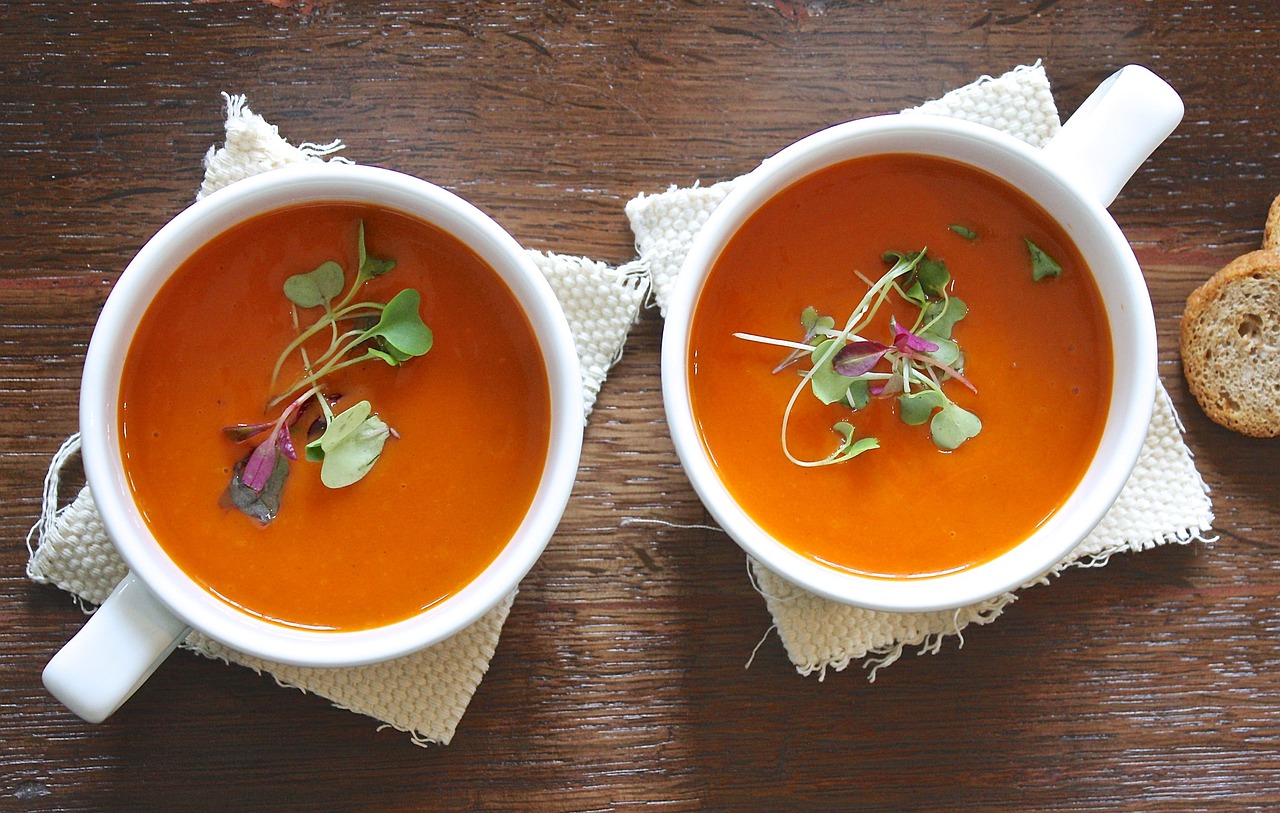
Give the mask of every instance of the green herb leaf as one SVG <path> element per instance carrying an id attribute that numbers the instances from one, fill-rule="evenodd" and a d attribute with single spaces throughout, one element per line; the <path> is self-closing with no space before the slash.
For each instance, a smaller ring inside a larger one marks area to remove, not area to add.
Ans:
<path id="1" fill-rule="evenodd" d="M 864 379 L 856 379 L 849 385 L 846 397 L 842 403 L 855 411 L 861 410 L 867 406 L 870 400 L 869 382 Z"/>
<path id="2" fill-rule="evenodd" d="M 362 400 L 340 413 L 336 414 L 328 422 L 322 435 L 306 445 L 307 459 L 313 461 L 323 460 L 327 453 L 348 435 L 355 431 L 357 427 L 371 415 L 372 409 L 370 401 Z"/>
<path id="3" fill-rule="evenodd" d="M 833 317 L 820 315 L 814 307 L 806 307 L 801 313 L 801 324 L 805 331 L 805 342 L 811 341 L 820 333 L 834 329 L 835 321 Z"/>
<path id="4" fill-rule="evenodd" d="M 369 415 L 348 433 L 326 450 L 321 469 L 321 481 L 325 486 L 335 489 L 345 487 L 362 479 L 377 460 L 390 433 L 388 425 L 375 415 Z"/>
<path id="5" fill-rule="evenodd" d="M 949 230 L 962 237 L 968 240 L 975 240 L 978 234 L 972 229 L 960 224 L 953 224 L 949 226 Z"/>
<path id="6" fill-rule="evenodd" d="M 949 339 L 955 324 L 965 318 L 968 313 L 968 308 L 965 302 L 957 297 L 951 297 L 942 301 L 931 302 L 924 308 L 922 323 L 927 326 L 926 332 L 936 336 Z"/>
<path id="7" fill-rule="evenodd" d="M 944 261 L 926 256 L 917 265 L 915 270 L 917 278 L 926 296 L 931 297 L 941 297 L 950 280 L 950 274 Z"/>
<path id="8" fill-rule="evenodd" d="M 930 424 L 932 440 L 937 447 L 944 450 L 954 450 L 966 441 L 978 435 L 982 427 L 981 421 L 977 416 L 953 403 L 947 403 L 933 418 Z"/>
<path id="9" fill-rule="evenodd" d="M 381 276 L 394 268 L 396 264 L 394 260 L 373 258 L 367 254 L 363 221 L 360 222 L 358 233 L 358 281 L 363 281 Z"/>
<path id="10" fill-rule="evenodd" d="M 415 289 L 405 289 L 396 295 L 385 307 L 377 324 L 366 332 L 366 337 L 382 339 L 388 352 L 397 351 L 406 358 L 424 355 L 433 346 L 433 334 L 423 321 L 419 313 L 420 295 Z"/>
<path id="11" fill-rule="evenodd" d="M 894 251 L 885 252 L 882 256 L 884 262 L 893 263 L 896 268 L 899 263 L 914 263 L 912 270 L 901 278 L 900 285 L 907 300 L 921 307 L 925 307 L 929 301 L 943 296 L 944 290 L 950 281 L 950 275 L 944 261 L 927 256 L 927 248 L 918 251 L 905 253 Z"/>
<path id="12" fill-rule="evenodd" d="M 853 458 L 867 451 L 879 448 L 878 440 L 874 438 L 865 438 L 854 441 L 854 428 L 850 423 L 842 421 L 834 424 L 833 429 L 843 437 L 843 441 L 838 449 L 823 462 L 832 464 L 842 462 Z"/>
<path id="13" fill-rule="evenodd" d="M 927 389 L 913 393 L 900 395 L 898 401 L 900 418 L 905 423 L 912 426 L 924 424 L 936 409 L 943 408 L 950 402 L 939 390 Z"/>
<path id="14" fill-rule="evenodd" d="M 1058 277 L 1062 271 L 1060 264 L 1028 238 L 1023 238 L 1029 250 L 1032 266 L 1032 276 L 1034 281 L 1039 281 L 1047 277 Z"/>
<path id="15" fill-rule="evenodd" d="M 814 395 L 825 404 L 845 402 L 849 395 L 850 388 L 858 379 L 840 374 L 833 368 L 833 360 L 835 356 L 834 346 L 841 343 L 835 339 L 828 339 L 819 344 L 812 353 L 815 363 L 814 371 L 810 383 Z M 816 362 L 826 356 L 825 361 Z"/>
<path id="16" fill-rule="evenodd" d="M 290 301 L 303 308 L 315 307 L 329 302 L 343 291 L 344 283 L 344 275 L 342 267 L 337 262 L 329 261 L 322 264 L 310 272 L 294 275 L 286 279 L 283 286 L 284 294 Z"/>
<path id="17" fill-rule="evenodd" d="M 958 343 L 953 340 L 932 335 L 930 331 L 920 336 L 936 345 L 937 349 L 926 354 L 942 364 L 955 368 L 963 356 Z"/>

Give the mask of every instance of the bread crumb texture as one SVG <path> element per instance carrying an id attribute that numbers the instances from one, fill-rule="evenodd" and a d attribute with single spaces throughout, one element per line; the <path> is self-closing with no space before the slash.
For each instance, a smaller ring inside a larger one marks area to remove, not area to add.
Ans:
<path id="1" fill-rule="evenodd" d="M 1192 393 L 1210 418 L 1227 428 L 1254 437 L 1280 437 L 1280 251 L 1261 250 L 1236 258 L 1189 296 L 1181 327 L 1183 371 Z"/>

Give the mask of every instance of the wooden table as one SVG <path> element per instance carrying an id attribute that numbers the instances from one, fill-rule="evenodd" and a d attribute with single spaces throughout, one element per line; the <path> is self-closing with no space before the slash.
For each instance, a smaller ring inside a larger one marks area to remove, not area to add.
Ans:
<path id="1" fill-rule="evenodd" d="M 1280 8 L 1273 0 L 1209 3 L 1192 0 L 832 0 L 828 2 L 285 2 L 0 2 L 0 201 L 0 562 L 0 810 L 709 810 L 1056 811 L 1273 810 L 1280 806 L 1280 623 L 1275 562 L 1280 542 L 1280 444 L 1237 437 L 1206 420 L 1182 381 L 1176 337 L 1185 296 L 1220 265 L 1258 246 L 1280 152 L 1275 116 Z M 94 319 L 119 271 L 152 233 L 193 198 L 205 149 L 222 138 L 223 91 L 241 92 L 294 142 L 344 138 L 349 158 L 411 172 L 455 190 L 492 214 L 526 246 L 622 263 L 635 254 L 622 205 L 639 192 L 733 177 L 795 139 L 836 121 L 908 107 L 973 79 L 1043 58 L 1065 116 L 1110 72 L 1131 61 L 1152 66 L 1184 94 L 1187 118 L 1111 207 L 1146 271 L 1158 318 L 1161 377 L 1173 396 L 1217 509 L 1216 543 L 1153 549 L 1027 592 L 1000 620 L 931 657 L 906 657 L 869 684 L 859 669 L 803 679 L 771 635 L 744 669 L 771 620 L 745 575 L 744 555 L 721 534 L 623 523 L 627 517 L 706 522 L 666 435 L 657 370 L 661 319 L 646 310 L 605 386 L 587 432 L 580 479 L 560 531 L 523 584 L 494 660 L 451 746 L 416 749 L 404 735 L 243 670 L 178 653 L 106 725 L 85 725 L 44 693 L 39 670 L 84 619 L 65 593 L 26 580 L 24 536 L 38 514 L 41 476 L 62 439 L 76 429 L 78 376 Z"/>

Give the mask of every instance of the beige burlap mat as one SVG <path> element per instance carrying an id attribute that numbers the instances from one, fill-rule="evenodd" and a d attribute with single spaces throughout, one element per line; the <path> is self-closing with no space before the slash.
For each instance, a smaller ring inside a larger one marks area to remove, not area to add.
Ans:
<path id="1" fill-rule="evenodd" d="M 870 611 L 827 600 L 796 587 L 752 560 L 749 565 L 757 587 L 764 597 L 789 658 L 801 674 L 825 676 L 827 669 L 841 670 L 861 659 L 873 681 L 877 669 L 897 661 L 906 647 L 919 647 L 921 652 L 937 652 L 947 636 L 958 636 L 967 625 L 991 623 L 1018 596 L 1016 591 L 958 610 L 919 614 Z M 1169 397 L 1161 385 L 1157 394 L 1152 424 L 1136 468 L 1117 501 L 1097 529 L 1035 585 L 1068 568 L 1104 566 L 1112 554 L 1201 539 L 1214 519 L 1206 488 L 1194 466 Z M 1019 67 L 1000 77 L 985 77 L 905 113 L 955 116 L 1000 129 L 1040 148 L 1059 130 L 1060 122 L 1045 70 L 1038 64 Z M 654 295 L 665 316 L 667 300 L 694 236 L 709 214 L 734 185 L 736 179 L 706 187 L 674 188 L 659 194 L 638 196 L 626 205 L 642 264 L 651 276 Z"/>
<path id="2" fill-rule="evenodd" d="M 183 645 L 203 655 L 270 673 L 279 684 L 324 696 L 340 707 L 373 717 L 384 724 L 410 733 L 415 743 L 448 743 L 490 663 L 515 593 L 457 635 L 408 657 L 369 666 L 341 669 L 310 669 L 267 662 L 232 651 L 196 632 Z M 648 278 L 634 266 L 615 268 L 589 259 L 530 251 L 530 256 L 551 284 L 566 313 L 582 365 L 584 422 L 607 374 L 621 354 L 625 338 L 647 295 Z M 68 506 L 57 507 L 60 470 L 79 448 L 79 435 L 73 435 L 55 457 L 46 480 L 42 516 L 29 537 L 28 575 L 37 582 L 56 585 L 88 604 L 100 604 L 125 574 L 125 565 L 106 535 L 87 487 Z M 290 145 L 260 116 L 250 111 L 243 96 L 228 96 L 225 146 L 211 148 L 205 158 L 205 175 L 198 198 L 245 177 L 296 162 L 338 160 L 333 154 L 342 148 L 341 143 Z"/>

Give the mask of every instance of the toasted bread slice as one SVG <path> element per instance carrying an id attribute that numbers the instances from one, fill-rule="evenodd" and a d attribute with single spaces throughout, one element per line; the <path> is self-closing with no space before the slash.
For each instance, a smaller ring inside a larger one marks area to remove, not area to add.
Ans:
<path id="1" fill-rule="evenodd" d="M 1264 239 L 1267 248 L 1239 257 L 1214 275 L 1188 298 L 1181 327 L 1181 345 L 1184 375 L 1194 395 L 1210 418 L 1227 428 L 1254 437 L 1280 437 L 1280 248 L 1274 248 L 1280 237 L 1280 199 L 1276 200 Z"/>

